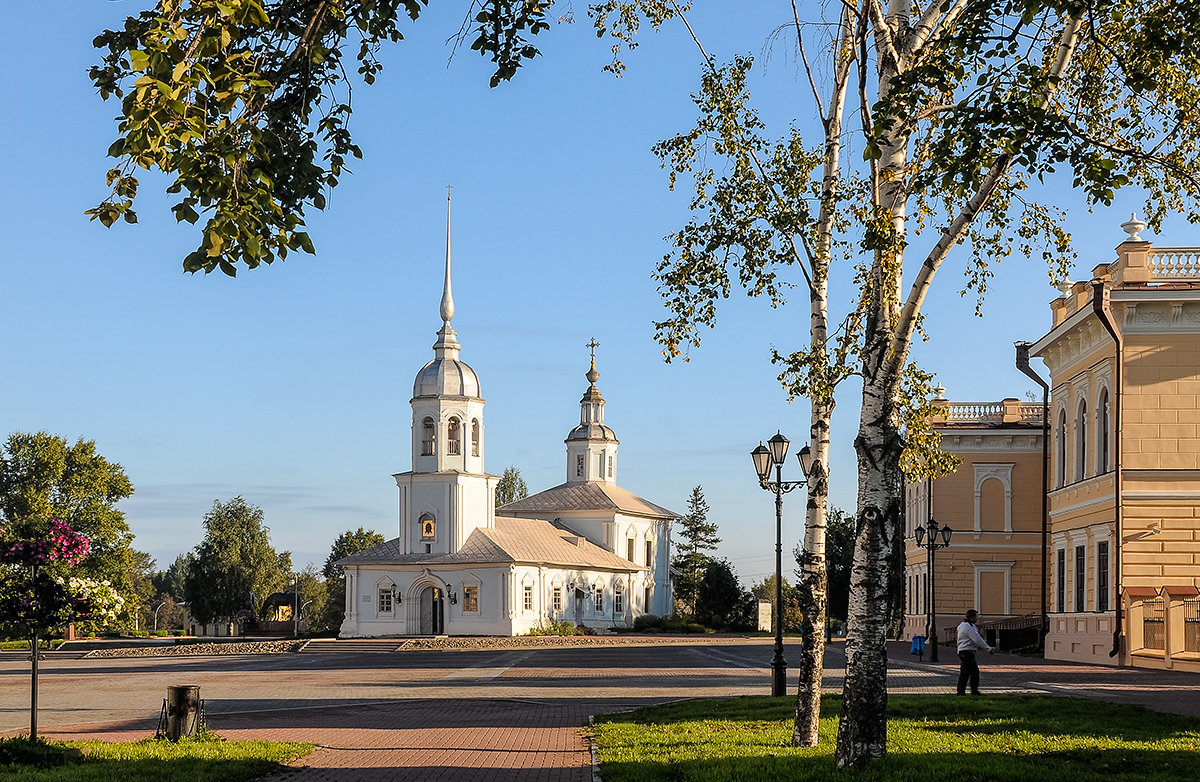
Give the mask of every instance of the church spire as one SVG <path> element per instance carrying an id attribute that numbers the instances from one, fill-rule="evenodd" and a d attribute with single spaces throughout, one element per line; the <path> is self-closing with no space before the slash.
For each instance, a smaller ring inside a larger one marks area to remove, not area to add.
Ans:
<path id="1" fill-rule="evenodd" d="M 450 192 L 451 186 L 447 185 L 447 209 L 445 263 L 445 272 L 443 289 L 440 307 L 440 313 L 442 320 L 448 324 L 454 314 L 454 305 L 451 286 L 451 197 Z"/>
<path id="2" fill-rule="evenodd" d="M 456 333 L 450 324 L 454 314 L 454 306 L 451 283 L 451 205 L 450 186 L 447 186 L 447 215 L 445 265 L 443 289 L 439 310 L 443 325 L 437 334 L 438 340 L 433 347 L 438 358 L 446 358 L 457 359 L 461 346 L 456 337 Z"/>
<path id="3" fill-rule="evenodd" d="M 596 368 L 595 350 L 600 344 L 593 338 L 585 345 L 591 352 L 590 368 L 585 375 L 589 384 L 580 401 L 580 424 L 569 433 L 566 441 L 568 458 L 567 483 L 598 482 L 615 483 L 615 464 L 618 441 L 614 433 L 604 422 L 604 411 L 605 401 L 596 384 L 600 375 Z"/>

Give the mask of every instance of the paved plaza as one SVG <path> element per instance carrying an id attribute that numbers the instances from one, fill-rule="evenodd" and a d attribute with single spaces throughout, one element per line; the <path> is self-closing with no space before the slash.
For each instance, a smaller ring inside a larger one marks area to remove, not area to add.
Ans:
<path id="1" fill-rule="evenodd" d="M 64 739 L 128 740 L 152 735 L 167 686 L 200 685 L 209 725 L 227 738 L 292 740 L 316 743 L 320 748 L 274 779 L 298 782 L 412 780 L 591 781 L 590 755 L 582 730 L 590 716 L 686 698 L 765 694 L 769 688 L 770 639 L 722 638 L 675 642 L 653 639 L 624 645 L 545 649 L 395 651 L 397 641 L 322 642 L 309 645 L 310 654 L 82 659 L 51 653 L 42 664 L 39 722 L 43 736 Z M 1200 717 L 1200 675 L 1062 664 L 1005 655 L 981 656 L 984 692 L 1049 692 L 1129 703 Z M 890 648 L 889 691 L 894 694 L 952 694 L 957 672 L 954 652 L 943 651 L 941 664 L 920 663 L 897 643 Z M 18 654 L 0 656 L 0 735 L 24 731 L 28 725 L 28 661 Z M 844 655 L 836 642 L 827 655 L 825 689 L 840 691 Z"/>

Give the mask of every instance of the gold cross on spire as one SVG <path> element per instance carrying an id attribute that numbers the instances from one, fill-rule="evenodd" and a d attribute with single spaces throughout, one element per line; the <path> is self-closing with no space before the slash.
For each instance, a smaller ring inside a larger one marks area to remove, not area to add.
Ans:
<path id="1" fill-rule="evenodd" d="M 595 355 L 595 348 L 601 345 L 593 337 L 590 342 L 584 345 L 589 348 L 591 352 L 591 360 L 594 367 Z"/>

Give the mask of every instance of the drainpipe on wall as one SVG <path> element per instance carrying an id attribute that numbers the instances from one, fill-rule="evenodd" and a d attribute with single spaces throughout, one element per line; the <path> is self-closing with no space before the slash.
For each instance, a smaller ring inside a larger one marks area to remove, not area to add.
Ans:
<path id="1" fill-rule="evenodd" d="M 1042 512 L 1041 535 L 1041 628 L 1039 634 L 1039 649 L 1045 650 L 1045 638 L 1048 632 L 1047 562 L 1048 554 L 1048 489 L 1050 424 L 1048 400 L 1049 396 L 1049 385 L 1032 368 L 1029 363 L 1029 353 L 1031 341 L 1015 342 L 1017 368 L 1041 387 L 1043 391 L 1043 435 L 1042 458 L 1042 485 L 1041 496 Z"/>
<path id="2" fill-rule="evenodd" d="M 1110 306 L 1110 289 L 1104 280 L 1092 280 L 1092 299 L 1093 311 L 1114 340 L 1116 351 L 1113 409 L 1114 442 L 1113 447 L 1114 481 L 1114 521 L 1115 525 L 1114 548 L 1114 581 L 1116 602 L 1113 644 L 1109 657 L 1118 657 L 1118 665 L 1124 642 L 1123 626 L 1123 593 L 1121 577 L 1122 525 L 1123 505 L 1122 456 L 1122 430 L 1121 417 L 1123 386 L 1123 338 L 1115 326 Z"/>

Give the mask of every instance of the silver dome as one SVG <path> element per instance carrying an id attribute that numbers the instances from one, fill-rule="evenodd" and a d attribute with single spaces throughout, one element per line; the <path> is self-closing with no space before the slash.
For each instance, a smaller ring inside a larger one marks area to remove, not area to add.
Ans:
<path id="1" fill-rule="evenodd" d="M 445 357 L 432 359 L 418 373 L 414 381 L 413 397 L 458 397 L 481 398 L 481 386 L 476 372 L 466 363 L 456 358 Z"/>

